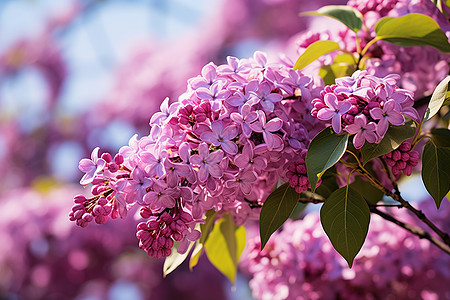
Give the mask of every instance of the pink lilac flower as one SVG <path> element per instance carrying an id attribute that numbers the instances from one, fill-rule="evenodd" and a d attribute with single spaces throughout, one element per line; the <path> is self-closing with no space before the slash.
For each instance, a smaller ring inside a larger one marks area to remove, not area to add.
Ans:
<path id="1" fill-rule="evenodd" d="M 208 178 L 210 176 L 217 178 L 222 177 L 223 171 L 219 165 L 224 155 L 222 150 L 218 150 L 210 153 L 208 145 L 205 143 L 201 143 L 198 148 L 198 154 L 193 155 L 191 158 L 192 163 L 199 166 L 198 177 L 200 181 L 205 182 Z"/>
<path id="2" fill-rule="evenodd" d="M 236 143 L 232 141 L 238 134 L 238 129 L 233 123 L 225 127 L 222 121 L 215 121 L 211 123 L 211 127 L 212 131 L 210 132 L 208 131 L 201 134 L 201 139 L 214 145 L 215 146 L 219 146 L 227 153 L 233 155 L 237 153 L 238 149 Z"/>
<path id="3" fill-rule="evenodd" d="M 92 151 L 91 155 L 91 159 L 82 159 L 79 164 L 79 168 L 82 172 L 86 173 L 82 178 L 80 181 L 80 184 L 85 185 L 89 184 L 93 181 L 95 176 L 105 168 L 106 162 L 104 159 L 98 157 L 99 147 L 97 147 Z"/>
<path id="4" fill-rule="evenodd" d="M 349 125 L 344 129 L 351 134 L 355 134 L 353 138 L 353 144 L 355 148 L 360 149 L 366 141 L 370 143 L 377 143 L 378 137 L 375 131 L 376 130 L 376 126 L 374 122 L 367 123 L 367 119 L 365 115 L 359 115 L 354 118 L 354 123 Z"/>
<path id="5" fill-rule="evenodd" d="M 106 163 L 105 168 L 97 172 L 92 182 L 93 197 L 76 199 L 69 218 L 82 227 L 94 220 L 100 224 L 111 218 L 124 217 L 134 205 L 142 206 L 140 217 L 147 219 L 138 229 L 141 246 L 151 256 L 162 257 L 170 254 L 172 244 L 169 239 L 180 241 L 177 251 L 183 252 L 200 236 L 193 229 L 197 223 L 202 223 L 205 213 L 212 209 L 219 212 L 230 212 L 237 224 L 242 225 L 248 219 L 257 219 L 261 206 L 279 179 L 287 180 L 285 170 L 291 160 L 301 153 L 309 143 L 310 136 L 308 131 L 315 132 L 323 128 L 324 124 L 314 125 L 307 113 L 313 108 L 308 95 L 315 95 L 314 87 L 310 78 L 281 64 L 270 63 L 264 54 L 259 51 L 252 59 L 242 60 L 230 57 L 229 61 L 236 69 L 230 72 L 230 67 L 210 64 L 203 69 L 203 74 L 188 81 L 187 89 L 174 104 L 168 106 L 168 99 L 161 107 L 162 112 L 153 117 L 149 134 L 139 139 L 135 136 L 129 141 L 129 145 L 121 148 L 113 160 L 110 154 L 101 155 Z M 188 221 L 187 230 L 179 228 L 171 237 L 166 225 L 171 223 L 169 216 L 175 220 L 184 212 L 192 216 L 192 221 Z M 282 82 L 286 78 L 296 79 Z M 267 106 L 264 101 L 272 103 Z"/>
<path id="6" fill-rule="evenodd" d="M 321 120 L 332 120 L 332 124 L 333 130 L 337 133 L 341 133 L 341 116 L 349 111 L 352 105 L 348 102 L 338 102 L 336 95 L 332 94 L 326 94 L 324 97 L 324 101 L 326 106 L 319 110 L 317 114 L 317 118 Z"/>
<path id="7" fill-rule="evenodd" d="M 379 121 L 376 128 L 376 131 L 379 136 L 384 136 L 388 129 L 389 123 L 393 125 L 403 125 L 405 121 L 404 116 L 395 109 L 395 104 L 396 104 L 395 100 L 389 100 L 384 104 L 382 109 L 376 107 L 370 110 L 370 114 L 372 118 Z"/>
<path id="8" fill-rule="evenodd" d="M 367 140 L 370 143 L 378 143 L 382 140 L 388 129 L 389 125 L 402 125 L 405 121 L 405 116 L 418 120 L 418 114 L 413 106 L 414 102 L 413 98 L 414 94 L 410 91 L 398 88 L 396 83 L 399 78 L 396 74 L 391 74 L 381 78 L 371 75 L 366 71 L 357 71 L 350 77 L 344 77 L 336 79 L 336 84 L 325 87 L 320 96 L 312 101 L 314 107 L 310 114 L 320 120 L 332 120 L 332 128 L 336 133 L 340 133 L 342 129 L 351 134 L 355 134 L 354 143 L 358 149 L 362 147 Z"/>
<path id="9" fill-rule="evenodd" d="M 281 146 L 282 142 L 281 138 L 273 133 L 281 129 L 283 122 L 280 118 L 275 118 L 266 123 L 266 116 L 264 112 L 258 110 L 259 114 L 259 119 L 255 122 L 250 125 L 250 128 L 255 132 L 262 133 L 264 141 L 269 151 L 270 150 L 275 149 Z"/>
<path id="10" fill-rule="evenodd" d="M 255 104 L 260 103 L 263 107 L 265 109 L 271 112 L 275 109 L 274 108 L 275 103 L 279 102 L 283 98 L 281 94 L 275 93 L 271 93 L 272 89 L 268 83 L 264 83 L 259 86 L 257 92 L 253 92 L 253 97 L 251 98 L 252 104 Z"/>

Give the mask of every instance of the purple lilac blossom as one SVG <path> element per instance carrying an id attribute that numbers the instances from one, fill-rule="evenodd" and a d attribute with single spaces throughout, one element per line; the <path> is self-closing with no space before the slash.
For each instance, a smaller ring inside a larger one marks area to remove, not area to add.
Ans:
<path id="1" fill-rule="evenodd" d="M 150 134 L 139 139 L 133 137 L 127 146 L 122 147 L 114 160 L 108 152 L 101 155 L 105 162 L 98 172 L 95 159 L 83 161 L 89 166 L 82 169 L 89 175 L 81 183 L 93 182 L 92 197 L 76 196 L 70 218 L 83 228 L 93 221 L 104 224 L 109 218 L 125 218 L 127 210 L 136 205 L 142 206 L 141 216 L 144 220 L 139 223 L 137 236 L 140 242 L 140 247 L 151 256 L 160 257 L 169 256 L 175 241 L 180 241 L 178 252 L 185 252 L 190 243 L 198 239 L 200 235 L 194 226 L 202 221 L 206 211 L 212 209 L 222 212 L 231 212 L 237 224 L 241 225 L 248 219 L 256 219 L 259 213 L 259 208 L 278 180 L 288 180 L 284 171 L 289 162 L 305 151 L 310 139 L 308 128 L 312 133 L 323 128 L 304 120 L 309 114 L 295 108 L 300 106 L 310 111 L 312 97 L 318 95 L 308 77 L 281 64 L 273 63 L 261 52 L 256 52 L 252 59 L 228 58 L 237 67 L 231 75 L 227 65 L 217 66 L 211 63 L 204 67 L 201 75 L 189 80 L 186 92 L 179 96 L 178 101 L 169 106 L 167 98 L 161 106 L 162 112 L 152 117 Z M 228 99 L 239 97 L 249 95 L 249 101 L 237 102 Z M 99 155 L 96 147 L 94 156 Z M 298 124 L 303 122 L 301 129 Z"/>
<path id="2" fill-rule="evenodd" d="M 317 98 L 312 101 L 314 107 L 311 113 L 312 116 L 324 121 L 332 119 L 332 127 L 335 132 L 339 134 L 342 130 L 355 135 L 353 139 L 354 146 L 359 149 L 364 145 L 365 141 L 372 143 L 378 143 L 382 140 L 388 129 L 389 125 L 401 125 L 405 124 L 405 116 L 417 121 L 420 118 L 417 112 L 413 107 L 413 93 L 397 87 L 396 83 L 399 77 L 391 74 L 382 78 L 367 74 L 367 71 L 357 71 L 350 77 L 344 77 L 336 79 L 336 84 L 330 86 L 326 86 L 320 94 L 320 98 Z"/>

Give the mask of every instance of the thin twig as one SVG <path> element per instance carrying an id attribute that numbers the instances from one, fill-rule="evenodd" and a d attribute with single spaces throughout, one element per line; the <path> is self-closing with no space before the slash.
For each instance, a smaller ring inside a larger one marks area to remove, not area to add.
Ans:
<path id="1" fill-rule="evenodd" d="M 445 252 L 450 255 L 450 247 L 444 243 L 440 240 L 432 236 L 427 232 L 423 230 L 422 229 L 403 222 L 399 220 L 398 220 L 392 216 L 379 210 L 375 207 L 374 206 L 370 206 L 370 211 L 378 215 L 386 220 L 391 222 L 401 227 L 422 239 L 426 239 L 430 241 L 430 242 L 438 247 Z"/>

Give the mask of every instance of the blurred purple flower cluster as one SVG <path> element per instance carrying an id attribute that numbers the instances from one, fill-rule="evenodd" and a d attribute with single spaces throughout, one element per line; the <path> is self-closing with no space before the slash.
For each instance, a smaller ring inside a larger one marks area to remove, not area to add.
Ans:
<path id="1" fill-rule="evenodd" d="M 450 296 L 448 286 L 442 283 L 450 281 L 450 259 L 448 255 L 424 240 L 418 240 L 417 237 L 374 215 L 366 241 L 356 258 L 353 268 L 349 269 L 346 262 L 332 247 L 321 227 L 318 213 L 311 212 L 306 215 L 304 219 L 285 223 L 281 232 L 274 233 L 262 252 L 258 234 L 249 240 L 240 268 L 250 276 L 250 285 L 255 299 L 418 299 L 446 299 Z M 433 202 L 428 199 L 420 203 L 420 208 L 444 229 L 450 229 L 450 221 L 445 217 L 450 211 L 450 205 L 445 198 L 438 217 Z M 388 212 L 400 219 L 419 226 L 412 215 L 396 208 Z"/>
<path id="2" fill-rule="evenodd" d="M 77 187 L 69 186 L 53 188 L 49 192 L 24 189 L 11 191 L 1 199 L 0 222 L 2 229 L 0 235 L 0 299 L 84 299 L 95 296 L 99 299 L 110 299 L 113 292 L 119 288 L 126 289 L 122 292 L 135 294 L 136 299 L 148 299 L 153 296 L 159 299 L 172 299 L 172 295 L 188 293 L 183 298 L 204 299 L 213 296 L 219 299 L 225 299 L 224 281 L 210 265 L 201 261 L 194 275 L 189 281 L 176 281 L 177 276 L 186 276 L 187 268 L 183 268 L 164 280 L 160 277 L 162 262 L 150 259 L 140 251 L 136 251 L 135 223 L 133 219 L 119 223 L 110 223 L 101 227 L 93 226 L 88 234 L 68 221 L 66 215 L 71 204 L 67 195 L 79 192 Z M 208 286 L 203 286 L 203 280 L 208 280 Z M 13 197 L 15 201 L 7 201 Z"/>

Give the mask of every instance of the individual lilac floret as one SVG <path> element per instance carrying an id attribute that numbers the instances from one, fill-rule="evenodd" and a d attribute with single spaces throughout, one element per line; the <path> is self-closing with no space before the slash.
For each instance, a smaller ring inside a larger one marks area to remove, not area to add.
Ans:
<path id="1" fill-rule="evenodd" d="M 103 170 L 106 164 L 106 161 L 102 158 L 98 158 L 99 147 L 97 147 L 92 151 L 91 155 L 91 159 L 82 159 L 79 164 L 79 168 L 82 172 L 86 173 L 82 178 L 79 184 L 86 185 L 93 182 L 95 176 Z"/>
<path id="2" fill-rule="evenodd" d="M 405 124 L 405 117 L 413 118 L 414 120 L 418 120 L 418 113 L 413 107 L 413 93 L 407 90 L 398 88 L 396 84 L 400 77 L 395 74 L 390 74 L 382 78 L 370 75 L 365 71 L 357 71 L 350 77 L 344 77 L 336 79 L 336 84 L 330 86 L 326 86 L 320 94 L 320 98 L 315 98 L 311 103 L 315 106 L 311 111 L 312 116 L 321 120 L 331 120 L 332 129 L 338 134 L 343 130 L 351 134 L 356 134 L 354 141 L 355 148 L 361 148 L 366 141 L 370 143 L 379 143 L 387 132 L 390 125 L 401 125 Z"/>
<path id="3" fill-rule="evenodd" d="M 198 149 L 198 154 L 193 155 L 191 158 L 192 163 L 199 166 L 198 175 L 199 180 L 203 182 L 207 180 L 209 176 L 216 178 L 220 178 L 224 172 L 219 165 L 219 163 L 223 157 L 223 150 L 218 150 L 210 153 L 208 145 L 205 143 L 201 143 Z"/>
<path id="4" fill-rule="evenodd" d="M 324 97 L 324 101 L 327 106 L 320 109 L 317 114 L 317 118 L 321 120 L 332 120 L 332 124 L 333 130 L 337 133 L 341 133 L 341 116 L 349 111 L 351 107 L 351 103 L 343 101 L 338 102 L 338 98 L 333 94 L 326 94 Z"/>
<path id="5" fill-rule="evenodd" d="M 353 138 L 353 144 L 357 150 L 362 147 L 366 140 L 370 143 L 377 143 L 378 137 L 375 131 L 376 130 L 376 126 L 374 122 L 367 123 L 367 117 L 364 115 L 359 115 L 354 118 L 354 123 L 346 126 L 345 130 L 351 134 L 355 134 Z"/>
<path id="6" fill-rule="evenodd" d="M 385 159 L 387 164 L 391 167 L 393 175 L 397 176 L 402 172 L 409 177 L 412 173 L 413 169 L 418 163 L 419 158 L 419 154 L 416 150 L 411 150 L 411 145 L 409 142 L 405 141 L 395 150 L 383 156 Z"/>
<path id="7" fill-rule="evenodd" d="M 222 121 L 215 121 L 211 123 L 211 127 L 212 131 L 210 132 L 205 132 L 201 134 L 201 139 L 214 145 L 215 146 L 220 146 L 227 153 L 233 155 L 237 153 L 238 149 L 236 143 L 232 141 L 238 134 L 238 129 L 233 123 L 225 127 Z"/>

